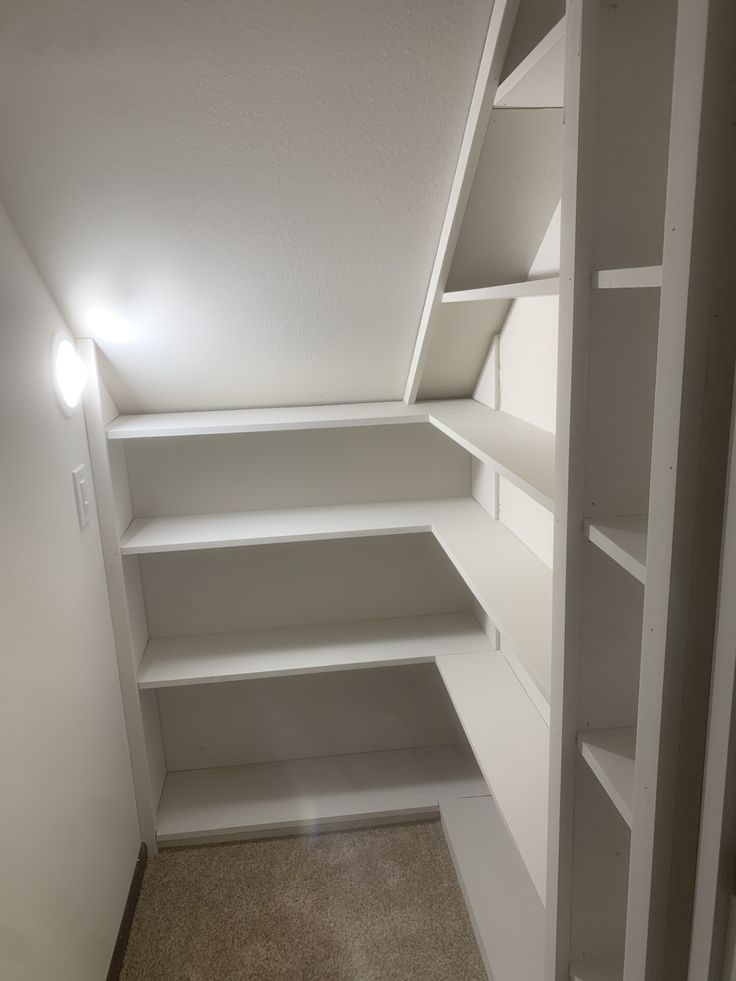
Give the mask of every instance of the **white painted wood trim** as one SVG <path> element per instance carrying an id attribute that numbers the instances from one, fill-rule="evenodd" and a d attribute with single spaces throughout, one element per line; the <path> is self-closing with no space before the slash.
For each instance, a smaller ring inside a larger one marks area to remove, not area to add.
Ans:
<path id="1" fill-rule="evenodd" d="M 438 814 L 440 798 L 484 795 L 487 790 L 474 762 L 463 747 L 442 746 L 183 771 L 168 773 L 158 813 L 157 837 L 160 844 L 181 844 L 187 841 L 216 840 L 236 835 L 244 838 L 276 833 L 311 833 L 355 822 L 377 823 L 396 818 L 406 820 Z"/>
<path id="2" fill-rule="evenodd" d="M 405 402 L 413 404 L 416 400 L 428 351 L 433 317 L 437 306 L 441 301 L 480 154 L 518 7 L 519 0 L 495 0 L 493 7 L 449 198 L 435 257 L 408 374 L 404 397 Z"/>
<path id="3" fill-rule="evenodd" d="M 564 87 L 562 75 L 562 69 L 564 65 L 564 53 L 560 50 L 564 45 L 566 34 L 566 19 L 564 15 L 560 20 L 498 87 L 493 106 L 501 108 L 561 108 L 563 104 L 562 95 Z M 529 86 L 536 91 L 535 76 L 538 76 L 538 90 L 531 99 L 527 92 L 522 98 L 518 98 L 518 90 Z"/>
<path id="4" fill-rule="evenodd" d="M 445 292 L 442 297 L 442 303 L 476 302 L 515 299 L 532 297 L 557 295 L 559 291 L 559 277 L 550 277 L 510 284 L 492 286 L 483 288 L 459 291 Z"/>
<path id="5" fill-rule="evenodd" d="M 570 971 L 570 981 L 622 981 L 623 975 L 623 956 L 603 959 L 593 959 L 572 963 Z"/>
<path id="6" fill-rule="evenodd" d="M 490 650 L 490 640 L 471 612 L 254 630 L 243 632 L 156 638 L 150 640 L 138 671 L 138 686 L 142 689 L 195 685 L 396 665 L 434 662 L 436 656 Z"/>
<path id="7" fill-rule="evenodd" d="M 614 729 L 581 732 L 578 736 L 578 746 L 582 756 L 589 766 L 629 827 L 632 827 L 636 733 L 636 728 L 618 728 Z"/>
<path id="8" fill-rule="evenodd" d="M 584 528 L 585 534 L 589 541 L 600 549 L 644 585 L 646 579 L 647 531 L 648 520 L 646 515 L 624 515 L 585 520 Z"/>
<path id="9" fill-rule="evenodd" d="M 544 908 L 491 796 L 440 800 L 440 813 L 448 845 L 483 959 L 489 976 L 500 981 L 534 981 L 542 977 L 544 957 Z"/>
<path id="10" fill-rule="evenodd" d="M 600 270 L 594 273 L 594 288 L 601 289 L 659 288 L 662 284 L 662 265 L 621 269 L 614 269 Z"/>

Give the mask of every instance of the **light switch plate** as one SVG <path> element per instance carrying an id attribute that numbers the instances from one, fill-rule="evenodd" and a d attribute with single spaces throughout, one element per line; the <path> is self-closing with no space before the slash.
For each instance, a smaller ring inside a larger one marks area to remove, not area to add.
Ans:
<path id="1" fill-rule="evenodd" d="M 89 482 L 86 465 L 81 464 L 72 471 L 73 482 L 76 506 L 80 528 L 85 527 L 89 522 L 90 501 Z"/>

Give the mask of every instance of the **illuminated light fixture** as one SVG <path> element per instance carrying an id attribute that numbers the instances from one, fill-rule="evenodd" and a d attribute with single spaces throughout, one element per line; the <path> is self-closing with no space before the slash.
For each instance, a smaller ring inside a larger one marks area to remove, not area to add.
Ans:
<path id="1" fill-rule="evenodd" d="M 139 329 L 133 322 L 103 307 L 97 306 L 89 310 L 86 319 L 86 326 L 90 332 L 96 339 L 113 342 L 123 342 L 132 340 L 138 335 Z"/>
<path id="2" fill-rule="evenodd" d="M 56 333 L 52 339 L 52 369 L 55 395 L 62 412 L 69 417 L 79 405 L 86 380 L 86 368 L 69 337 L 62 333 Z"/>

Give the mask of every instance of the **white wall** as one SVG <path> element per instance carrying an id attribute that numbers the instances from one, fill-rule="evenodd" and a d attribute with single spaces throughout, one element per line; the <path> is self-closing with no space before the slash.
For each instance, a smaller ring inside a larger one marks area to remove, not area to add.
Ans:
<path id="1" fill-rule="evenodd" d="M 78 528 L 71 483 L 72 467 L 89 462 L 82 414 L 65 419 L 57 408 L 50 383 L 50 342 L 53 331 L 64 326 L 5 214 L 0 210 L 0 541 L 0 836 L 0 978 L 16 981 L 102 981 L 106 973 L 135 862 L 139 838 L 96 518 L 82 531 Z"/>

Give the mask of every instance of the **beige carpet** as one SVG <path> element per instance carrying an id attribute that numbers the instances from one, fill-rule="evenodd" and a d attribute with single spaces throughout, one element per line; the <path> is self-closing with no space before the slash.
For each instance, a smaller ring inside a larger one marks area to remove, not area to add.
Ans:
<path id="1" fill-rule="evenodd" d="M 123 981 L 350 981 L 487 981 L 439 821 L 320 835 L 166 850 L 148 864 L 122 974 Z"/>

